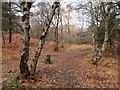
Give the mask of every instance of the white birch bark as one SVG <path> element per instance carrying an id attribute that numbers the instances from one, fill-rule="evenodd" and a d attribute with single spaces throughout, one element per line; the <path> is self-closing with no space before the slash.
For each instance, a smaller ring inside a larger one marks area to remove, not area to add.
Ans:
<path id="1" fill-rule="evenodd" d="M 40 38 L 37 49 L 35 50 L 35 54 L 33 59 L 31 65 L 30 64 L 31 68 L 30 73 L 33 74 L 35 74 L 37 63 L 38 63 L 38 59 L 41 53 L 43 46 L 45 42 L 45 38 L 47 34 L 50 27 L 50 25 L 53 19 L 54 14 L 55 16 L 55 12 L 56 8 L 58 8 L 60 3 L 58 2 L 54 2 L 54 4 L 52 6 L 52 13 L 48 22 L 48 24 L 46 24 L 45 29 L 42 31 L 44 31 Z"/>
<path id="2" fill-rule="evenodd" d="M 25 77 L 30 75 L 28 66 L 27 62 L 29 57 L 29 44 L 30 38 L 29 29 L 30 31 L 29 17 L 30 10 L 32 3 L 30 2 L 23 2 L 21 3 L 22 11 L 22 15 L 23 13 L 22 19 L 23 25 L 22 25 L 24 32 L 24 41 L 23 48 L 20 58 L 20 73 L 24 75 L 25 75 Z"/>

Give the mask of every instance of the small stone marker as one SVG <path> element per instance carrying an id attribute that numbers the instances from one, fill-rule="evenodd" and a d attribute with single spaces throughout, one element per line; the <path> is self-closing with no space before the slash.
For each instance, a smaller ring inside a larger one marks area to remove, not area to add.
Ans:
<path id="1" fill-rule="evenodd" d="M 44 61 L 45 64 L 51 64 L 51 55 L 49 54 L 45 54 Z"/>

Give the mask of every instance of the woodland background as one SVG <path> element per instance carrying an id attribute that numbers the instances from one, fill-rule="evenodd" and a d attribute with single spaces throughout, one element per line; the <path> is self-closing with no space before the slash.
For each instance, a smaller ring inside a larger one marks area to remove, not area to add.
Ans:
<path id="1" fill-rule="evenodd" d="M 51 1 L 45 2 L 41 1 L 37 2 L 14 2 L 2 2 L 2 51 L 3 55 L 2 60 L 3 78 L 2 83 L 3 81 L 3 88 L 9 87 L 16 88 L 20 87 L 21 88 L 29 88 L 27 87 L 34 88 L 118 88 L 119 84 L 119 76 L 118 71 L 120 51 L 120 1 L 108 2 L 85 2 L 69 3 L 65 4 L 61 1 L 49 2 Z M 51 60 L 50 64 L 46 64 L 44 61 L 49 54 L 51 56 Z M 78 26 L 73 22 L 81 22 Z M 77 14 L 76 17 L 73 13 Z"/>

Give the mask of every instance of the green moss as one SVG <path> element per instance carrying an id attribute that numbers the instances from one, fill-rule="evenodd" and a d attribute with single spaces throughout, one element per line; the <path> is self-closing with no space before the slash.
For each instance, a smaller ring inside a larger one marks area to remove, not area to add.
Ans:
<path id="1" fill-rule="evenodd" d="M 13 85 L 9 85 L 6 87 L 13 87 L 20 88 L 24 88 L 24 86 L 22 85 L 17 84 Z"/>
<path id="2" fill-rule="evenodd" d="M 25 87 L 23 85 L 17 81 L 20 80 L 16 77 L 12 78 L 11 78 L 5 81 L 5 86 L 10 87 L 23 88 Z"/>
<path id="3" fill-rule="evenodd" d="M 16 83 L 17 83 L 18 79 L 17 77 L 13 77 L 15 78 L 11 78 L 6 81 L 6 82 L 11 84 Z"/>

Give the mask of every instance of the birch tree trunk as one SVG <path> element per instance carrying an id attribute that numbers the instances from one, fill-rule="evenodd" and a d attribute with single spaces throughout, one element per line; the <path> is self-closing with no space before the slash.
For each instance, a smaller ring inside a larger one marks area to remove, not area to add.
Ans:
<path id="1" fill-rule="evenodd" d="M 20 57 L 20 73 L 24 75 L 25 75 L 25 77 L 29 76 L 30 74 L 27 62 L 29 57 L 29 46 L 30 36 L 29 32 L 30 28 L 29 19 L 30 7 L 31 9 L 32 2 L 23 2 L 21 3 L 22 11 L 22 15 L 23 13 L 22 19 L 23 25 L 22 25 L 24 32 L 24 41 L 22 53 Z"/>
<path id="2" fill-rule="evenodd" d="M 92 36 L 94 49 L 94 55 L 97 55 L 97 50 L 96 37 L 95 32 L 93 32 Z"/>
<path id="3" fill-rule="evenodd" d="M 98 52 L 96 56 L 94 58 L 92 63 L 95 65 L 97 65 L 98 62 L 102 57 L 108 44 L 109 36 L 108 23 L 108 16 L 106 14 L 105 19 L 105 32 L 104 41 L 102 47 Z"/>
<path id="4" fill-rule="evenodd" d="M 48 25 L 47 23 L 40 38 L 37 49 L 35 50 L 35 54 L 33 59 L 31 65 L 30 64 L 31 68 L 30 73 L 33 74 L 35 74 L 36 68 L 38 61 L 38 59 L 41 53 L 43 46 L 45 42 L 45 38 L 47 34 L 50 27 L 50 25 L 53 19 L 54 14 L 55 16 L 55 12 L 56 8 L 58 8 L 60 3 L 58 2 L 54 2 L 52 6 L 52 13 L 49 20 L 48 21 Z"/>
<path id="5" fill-rule="evenodd" d="M 92 2 L 90 2 L 91 6 L 90 8 L 92 9 L 90 11 L 92 24 L 93 28 L 93 29 L 92 33 L 93 31 L 92 36 L 94 49 L 94 55 L 97 55 L 97 50 L 96 37 L 95 32 L 96 34 L 96 29 L 97 29 L 95 24 L 94 13 L 93 9 Z"/>
<path id="6" fill-rule="evenodd" d="M 93 59 L 93 62 L 91 62 L 95 65 L 97 65 L 99 60 L 101 59 L 104 53 L 110 42 L 112 32 L 114 31 L 118 23 L 116 22 L 116 24 L 114 24 L 115 22 L 111 22 L 111 20 L 115 19 L 115 15 L 112 13 L 111 12 L 113 5 L 112 7 L 111 3 L 109 3 L 101 2 L 100 7 L 101 17 L 102 15 L 102 20 L 105 21 L 105 28 L 104 26 L 105 30 L 104 39 L 102 46 L 99 50 L 97 54 Z"/>

